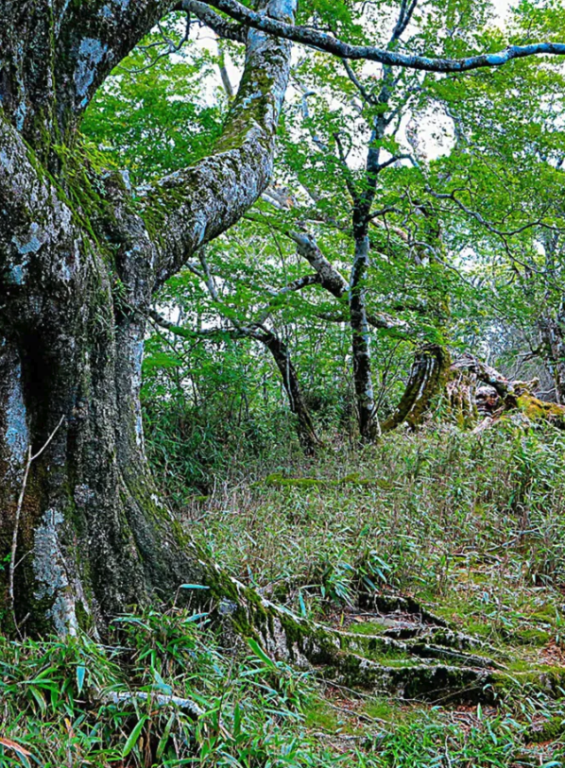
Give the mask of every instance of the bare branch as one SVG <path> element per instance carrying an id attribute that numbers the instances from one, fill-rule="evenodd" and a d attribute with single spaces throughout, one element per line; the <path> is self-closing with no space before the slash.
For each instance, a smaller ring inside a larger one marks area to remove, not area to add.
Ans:
<path id="1" fill-rule="evenodd" d="M 499 52 L 474 55 L 458 59 L 438 58 L 406 54 L 371 46 L 349 44 L 322 31 L 303 26 L 293 26 L 282 21 L 276 20 L 245 7 L 236 0 L 205 0 L 208 4 L 220 10 L 240 22 L 256 29 L 333 54 L 343 59 L 359 60 L 364 59 L 387 65 L 440 73 L 463 72 L 481 68 L 499 67 L 515 59 L 541 55 L 558 56 L 565 56 L 565 43 L 543 42 L 532 43 L 524 46 L 512 45 Z"/>
<path id="2" fill-rule="evenodd" d="M 360 82 L 351 66 L 347 60 L 348 59 L 343 59 L 342 61 L 349 78 L 355 86 L 361 95 L 364 101 L 372 105 L 376 105 L 378 102 L 376 98 L 366 90 L 362 83 Z"/>
<path id="3" fill-rule="evenodd" d="M 269 291 L 274 299 L 292 292 L 296 292 L 302 290 L 303 288 L 322 283 L 320 276 L 317 274 L 310 274 L 298 278 L 277 291 Z"/>
<path id="4" fill-rule="evenodd" d="M 182 0 L 176 7 L 177 10 L 184 10 L 194 14 L 203 24 L 213 30 L 219 38 L 232 40 L 237 42 L 244 43 L 246 39 L 247 31 L 245 27 L 230 22 L 212 10 L 206 3 L 195 0 Z"/>
<path id="5" fill-rule="evenodd" d="M 391 44 L 392 44 L 399 40 L 406 29 L 412 17 L 418 3 L 418 0 L 412 0 L 408 6 L 408 0 L 401 0 L 401 7 L 398 19 L 391 38 Z"/>
<path id="6" fill-rule="evenodd" d="M 191 21 L 190 14 L 188 11 L 186 15 L 185 28 L 183 35 L 176 44 L 171 38 L 166 35 L 161 25 L 157 25 L 162 38 L 160 42 L 145 46 L 141 46 L 144 51 L 151 50 L 155 47 L 165 46 L 165 50 L 152 57 L 146 66 L 131 69 L 120 66 L 121 70 L 129 74 L 137 74 L 145 72 L 157 64 L 163 58 L 179 52 L 188 41 L 190 35 Z"/>

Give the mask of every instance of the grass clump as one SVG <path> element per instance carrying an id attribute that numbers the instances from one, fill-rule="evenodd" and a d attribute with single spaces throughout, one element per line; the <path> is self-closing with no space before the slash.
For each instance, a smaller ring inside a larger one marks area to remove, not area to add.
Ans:
<path id="1" fill-rule="evenodd" d="M 182 610 L 163 615 L 155 613 L 123 617 L 115 621 L 108 644 L 102 645 L 84 635 L 64 640 L 25 641 L 0 641 L 0 709 L 2 713 L 0 765 L 40 765 L 44 768 L 67 766 L 145 766 L 232 765 L 243 759 L 242 765 L 258 765 L 281 756 L 295 755 L 300 759 L 300 744 L 296 743 L 296 724 L 301 722 L 301 699 L 310 696 L 310 684 L 280 662 L 267 664 L 250 650 L 224 651 L 214 634 L 202 626 L 202 620 Z M 196 704 L 198 715 L 186 702 Z"/>

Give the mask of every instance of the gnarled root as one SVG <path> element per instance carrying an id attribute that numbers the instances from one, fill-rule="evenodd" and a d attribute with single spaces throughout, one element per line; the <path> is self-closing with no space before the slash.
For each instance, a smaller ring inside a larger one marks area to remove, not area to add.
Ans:
<path id="1" fill-rule="evenodd" d="M 505 664 L 493 656 L 485 655 L 486 646 L 479 641 L 449 629 L 441 619 L 439 625 L 433 623 L 435 617 L 411 599 L 388 598 L 390 606 L 412 607 L 411 617 L 418 615 L 419 629 L 415 626 L 411 637 L 403 639 L 394 636 L 386 629 L 381 633 L 376 625 L 374 634 L 361 634 L 346 628 L 335 628 L 305 619 L 271 602 L 236 580 L 223 576 L 216 590 L 222 596 L 217 613 L 228 615 L 238 635 L 255 638 L 275 660 L 285 659 L 299 666 L 316 670 L 321 678 L 349 688 L 357 688 L 397 697 L 430 701 L 493 701 L 493 673 L 501 674 Z M 383 613 L 375 612 L 372 616 L 377 623 L 383 618 Z M 400 624 L 403 615 L 396 613 Z"/>

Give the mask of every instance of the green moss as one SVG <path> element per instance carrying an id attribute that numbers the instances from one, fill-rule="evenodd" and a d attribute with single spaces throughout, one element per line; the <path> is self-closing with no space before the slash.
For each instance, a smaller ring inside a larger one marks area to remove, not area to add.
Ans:
<path id="1" fill-rule="evenodd" d="M 306 727 L 312 729 L 318 729 L 333 733 L 337 731 L 342 723 L 338 718 L 336 710 L 332 709 L 327 702 L 320 698 L 316 698 L 309 701 L 303 710 Z"/>
<path id="2" fill-rule="evenodd" d="M 519 629 L 515 634 L 516 640 L 521 644 L 525 645 L 544 646 L 550 641 L 550 635 L 547 631 L 535 628 Z"/>
<path id="3" fill-rule="evenodd" d="M 376 620 L 375 621 L 361 622 L 352 624 L 348 629 L 348 631 L 355 634 L 368 635 L 373 635 L 378 634 L 388 627 L 384 622 Z"/>
<path id="4" fill-rule="evenodd" d="M 536 743 L 541 743 L 550 741 L 554 741 L 565 733 L 565 720 L 561 717 L 554 717 L 541 723 L 537 723 L 530 728 L 527 733 L 527 737 L 528 741 Z"/>
<path id="5" fill-rule="evenodd" d="M 352 473 L 340 479 L 311 478 L 307 477 L 300 478 L 284 477 L 282 473 L 278 472 L 269 475 L 261 482 L 255 483 L 254 487 L 264 484 L 282 487 L 315 488 L 325 488 L 338 487 L 348 485 L 371 486 L 375 486 L 384 490 L 391 490 L 392 484 L 387 481 L 380 478 L 364 478 L 360 477 L 359 473 Z"/>
<path id="6" fill-rule="evenodd" d="M 556 403 L 551 403 L 540 400 L 534 396 L 526 393 L 519 396 L 516 400 L 519 409 L 532 421 L 547 420 L 565 427 L 565 407 Z"/>

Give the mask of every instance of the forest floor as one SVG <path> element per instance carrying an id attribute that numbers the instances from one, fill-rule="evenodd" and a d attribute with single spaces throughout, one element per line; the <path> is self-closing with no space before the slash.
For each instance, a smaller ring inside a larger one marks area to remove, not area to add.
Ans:
<path id="1" fill-rule="evenodd" d="M 565 766 L 565 437 L 555 430 L 523 432 L 510 427 L 475 436 L 451 429 L 393 434 L 379 445 L 361 450 L 330 445 L 319 458 L 258 465 L 251 474 L 236 469 L 207 498 L 187 493 L 179 513 L 199 548 L 237 579 L 301 617 L 357 638 L 367 659 L 401 675 L 443 664 L 453 670 L 474 667 L 479 677 L 447 694 L 441 686 L 419 690 L 400 685 L 394 694 L 366 684 L 352 685 L 320 666 L 304 670 L 269 654 L 256 641 L 230 643 L 207 625 L 207 616 L 188 608 L 118 618 L 104 646 L 85 636 L 65 641 L 0 641 L 0 765 L 83 766 L 232 766 L 251 767 L 304 766 L 386 767 Z M 460 639 L 472 662 L 440 639 L 447 632 Z M 410 653 L 384 639 L 418 644 L 419 653 Z M 421 642 L 432 637 L 433 654 L 421 653 Z"/>
<path id="2" fill-rule="evenodd" d="M 565 765 L 565 621 L 565 441 L 557 431 L 522 433 L 509 428 L 475 436 L 452 430 L 392 435 L 380 445 L 362 450 L 333 449 L 312 462 L 278 467 L 253 482 L 233 480 L 218 487 L 209 498 L 189 501 L 185 511 L 187 523 L 209 555 L 242 581 L 302 615 L 347 631 L 365 635 L 404 638 L 427 634 L 436 620 L 469 637 L 499 663 L 500 679 L 460 697 L 425 691 L 426 703 L 391 697 L 359 689 L 354 692 L 326 682 L 306 716 L 306 724 L 323 744 L 359 764 L 359 749 L 371 765 L 425 766 L 440 765 Z M 393 605 L 394 610 L 359 607 L 359 588 L 382 595 L 411 597 L 431 618 Z M 437 663 L 392 649 L 368 655 L 383 664 L 405 668 Z"/>

